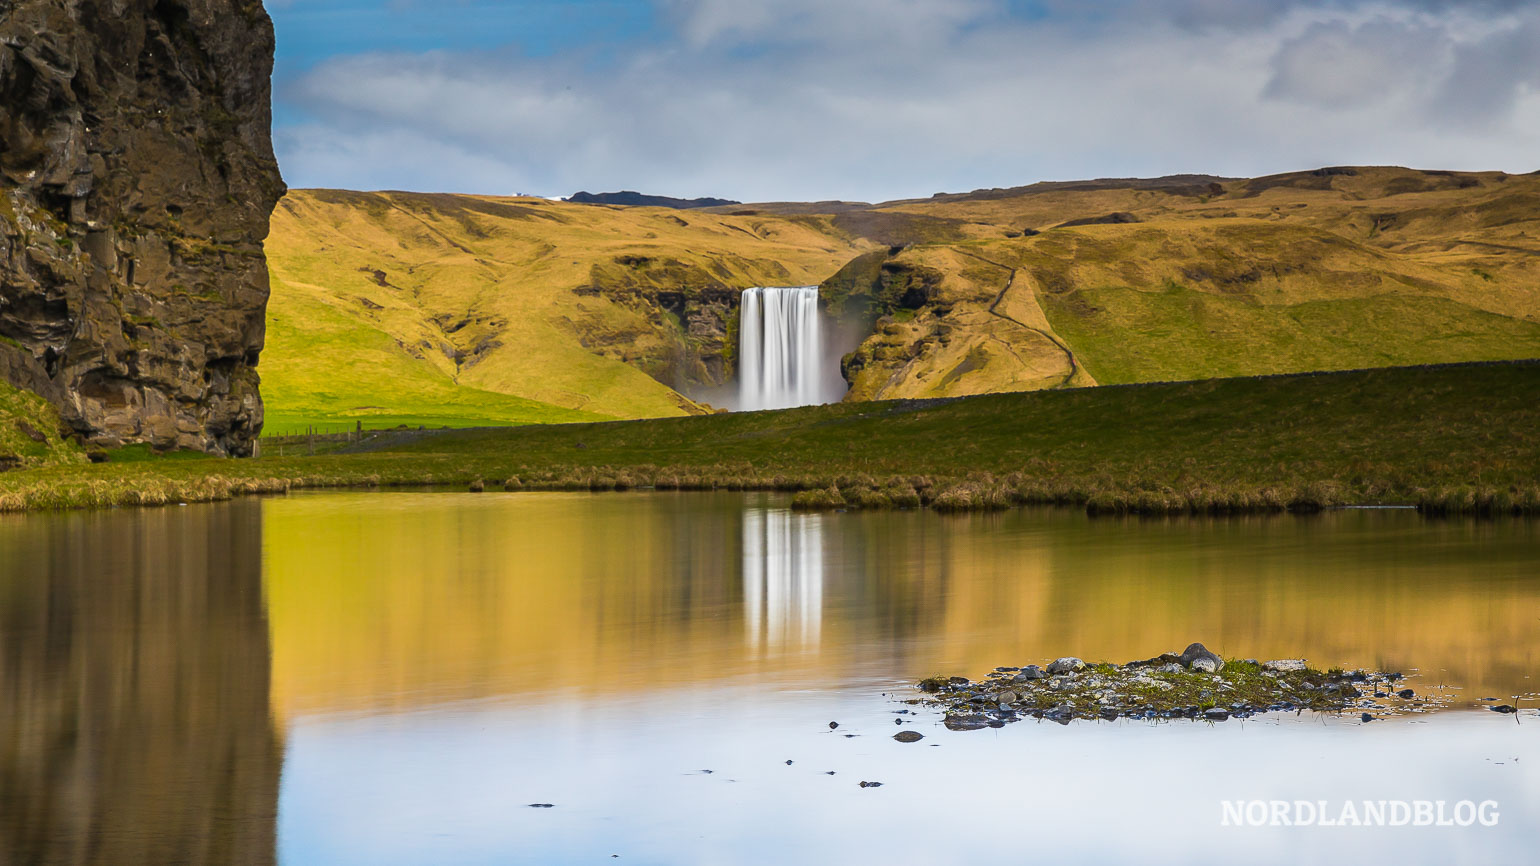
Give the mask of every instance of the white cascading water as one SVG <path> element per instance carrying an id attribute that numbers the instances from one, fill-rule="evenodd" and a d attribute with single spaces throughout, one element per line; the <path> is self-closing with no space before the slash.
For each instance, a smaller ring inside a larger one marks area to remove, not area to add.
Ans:
<path id="1" fill-rule="evenodd" d="M 822 402 L 820 395 L 822 346 L 818 308 L 818 287 L 753 287 L 742 292 L 739 343 L 740 410 L 776 409 L 812 405 Z"/>

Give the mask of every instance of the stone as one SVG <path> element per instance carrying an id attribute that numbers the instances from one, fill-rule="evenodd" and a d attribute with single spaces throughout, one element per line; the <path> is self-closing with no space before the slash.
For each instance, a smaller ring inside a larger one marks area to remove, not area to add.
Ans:
<path id="1" fill-rule="evenodd" d="M 1201 673 L 1217 673 L 1219 669 L 1219 664 L 1212 659 L 1208 658 L 1197 658 L 1190 665 L 1191 670 Z"/>
<path id="2" fill-rule="evenodd" d="M 912 730 L 904 730 L 894 735 L 893 738 L 899 742 L 904 743 L 911 743 L 920 741 L 924 738 L 923 734 Z"/>
<path id="3" fill-rule="evenodd" d="M 1267 671 L 1280 672 L 1297 672 L 1306 670 L 1307 666 L 1306 661 L 1302 659 L 1281 659 L 1279 660 L 1271 660 L 1263 663 L 1262 668 Z"/>
<path id="4" fill-rule="evenodd" d="M 964 714 L 962 715 L 948 715 L 943 722 L 944 726 L 950 731 L 963 731 L 978 730 L 988 726 L 987 720 L 983 715 L 975 714 Z"/>
<path id="5" fill-rule="evenodd" d="M 996 697 L 997 701 L 1002 704 L 1010 704 L 1015 703 L 1020 700 L 1020 696 L 1014 691 L 1007 690 L 999 693 Z"/>
<path id="6" fill-rule="evenodd" d="M 15 424 L 16 429 L 34 442 L 39 443 L 45 443 L 47 440 L 47 436 L 33 427 L 23 419 L 16 419 Z"/>
<path id="7" fill-rule="evenodd" d="M 827 725 L 831 731 L 836 729 L 839 727 L 839 723 L 836 721 L 832 721 Z"/>
<path id="8" fill-rule="evenodd" d="M 881 787 L 883 783 L 879 782 L 875 782 L 861 781 L 858 785 L 862 788 L 872 788 Z"/>
<path id="9" fill-rule="evenodd" d="M 1205 711 L 1203 715 L 1205 719 L 1212 721 L 1226 721 L 1230 716 L 1230 712 L 1223 708 L 1215 707 Z"/>
<path id="10" fill-rule="evenodd" d="M 1185 670 L 1180 663 L 1168 663 L 1156 669 L 1156 672 L 1161 673 L 1181 673 Z"/>
<path id="11" fill-rule="evenodd" d="M 1056 660 L 1049 665 L 1046 672 L 1050 675 L 1077 672 L 1085 669 L 1086 665 L 1081 659 L 1074 657 L 1064 657 Z"/>
<path id="12" fill-rule="evenodd" d="M 1517 713 L 1516 707 L 1509 705 L 1499 705 L 1488 708 L 1495 712 L 1507 714 Z"/>
<path id="13" fill-rule="evenodd" d="M 106 5 L 63 0 L 0 1 L 0 91 L 6 96 L 0 128 L 0 380 L 37 393 L 54 404 L 71 433 L 93 448 L 145 442 L 158 449 L 186 448 L 240 457 L 252 454 L 264 419 L 256 364 L 264 343 L 269 282 L 263 247 L 273 208 L 285 190 L 270 143 L 273 25 L 260 3 L 241 0 L 122 0 Z"/>
<path id="14" fill-rule="evenodd" d="M 1034 664 L 1022 667 L 1019 672 L 1012 681 L 1019 683 L 1042 679 L 1045 675 L 1040 667 Z"/>
<path id="15" fill-rule="evenodd" d="M 1400 698 L 1409 699 L 1415 697 L 1415 692 L 1411 689 L 1403 689 L 1396 693 Z"/>
<path id="16" fill-rule="evenodd" d="M 1361 722 L 1368 723 L 1376 720 L 1372 715 L 1366 712 L 1361 714 Z"/>
<path id="17" fill-rule="evenodd" d="M 1213 673 L 1220 670 L 1225 666 L 1222 658 L 1209 650 L 1201 643 L 1196 642 L 1189 645 L 1178 658 L 1179 663 L 1188 668 L 1194 668 L 1196 662 L 1205 661 L 1212 665 L 1212 670 L 1204 670 L 1203 672 Z"/>

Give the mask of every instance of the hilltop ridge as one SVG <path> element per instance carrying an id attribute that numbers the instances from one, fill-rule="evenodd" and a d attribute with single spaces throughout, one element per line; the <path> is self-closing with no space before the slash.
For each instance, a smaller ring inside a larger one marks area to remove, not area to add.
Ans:
<path id="1" fill-rule="evenodd" d="M 884 203 L 753 203 L 687 211 L 475 196 L 297 191 L 279 206 L 269 247 L 275 286 L 266 382 L 278 419 L 414 416 L 441 402 L 466 424 L 560 419 L 556 410 L 623 418 L 699 412 L 735 374 L 737 294 L 752 285 L 820 284 L 821 302 L 847 339 L 844 369 L 852 399 L 921 398 L 1105 384 L 1540 357 L 1540 175 L 1330 166 L 1245 180 L 1203 175 L 1045 183 Z M 345 386 L 316 384 L 336 371 L 355 339 L 374 341 L 369 363 L 350 364 Z M 388 398 L 419 378 L 437 383 L 392 409 Z M 553 408 L 488 411 L 489 403 L 512 398 Z"/>

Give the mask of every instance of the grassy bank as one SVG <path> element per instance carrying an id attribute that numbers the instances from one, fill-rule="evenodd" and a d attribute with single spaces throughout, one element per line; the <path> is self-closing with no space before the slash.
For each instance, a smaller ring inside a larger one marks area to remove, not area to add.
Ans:
<path id="1" fill-rule="evenodd" d="M 193 501 L 308 487 L 451 485 L 517 489 L 777 489 L 792 492 L 802 508 L 926 506 L 944 510 L 990 509 L 1028 503 L 1076 504 L 1094 513 L 1160 513 L 1303 510 L 1350 504 L 1412 504 L 1445 513 L 1540 512 L 1540 362 L 1378 370 L 982 396 L 957 400 L 850 404 L 782 411 L 624 422 L 386 434 L 352 447 L 359 452 L 251 460 L 168 460 L 30 469 L 0 474 L 0 511 Z"/>

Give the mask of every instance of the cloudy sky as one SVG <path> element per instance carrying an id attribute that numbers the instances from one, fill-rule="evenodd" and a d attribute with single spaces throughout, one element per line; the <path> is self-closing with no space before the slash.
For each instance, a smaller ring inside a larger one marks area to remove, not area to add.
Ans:
<path id="1" fill-rule="evenodd" d="M 290 186 L 556 195 L 622 189 L 746 200 L 882 200 L 1058 179 L 1197 173 L 1249 176 L 1343 163 L 1522 172 L 1540 170 L 1540 0 L 656 0 L 267 0 L 276 25 L 275 143 Z"/>

